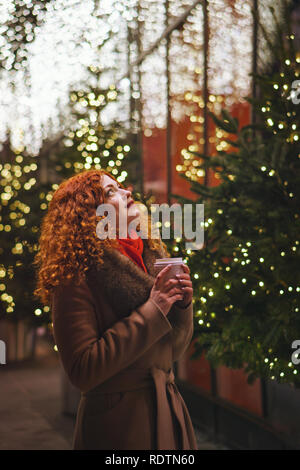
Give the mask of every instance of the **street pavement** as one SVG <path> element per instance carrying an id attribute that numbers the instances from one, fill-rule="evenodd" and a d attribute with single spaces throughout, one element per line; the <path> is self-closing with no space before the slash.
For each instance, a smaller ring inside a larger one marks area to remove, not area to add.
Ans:
<path id="1" fill-rule="evenodd" d="M 20 363 L 0 365 L 0 450 L 71 450 L 73 433 L 75 422 L 75 418 L 62 412 L 62 400 L 61 367 L 57 353 L 51 347 L 48 340 L 39 339 L 35 358 Z M 211 441 L 205 433 L 195 429 L 199 450 L 213 450 L 226 449 L 226 447 Z"/>

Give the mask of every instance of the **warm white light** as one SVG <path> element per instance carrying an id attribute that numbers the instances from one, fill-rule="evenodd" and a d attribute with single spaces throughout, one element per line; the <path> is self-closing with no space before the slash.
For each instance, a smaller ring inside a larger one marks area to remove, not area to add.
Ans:
<path id="1" fill-rule="evenodd" d="M 165 3 L 160 0 L 102 0 L 98 2 L 91 0 L 57 0 L 47 3 L 47 11 L 35 32 L 35 38 L 28 46 L 28 66 L 13 71 L 8 68 L 1 71 L 0 90 L 0 141 L 4 141 L 9 130 L 14 147 L 22 145 L 36 155 L 45 139 L 54 139 L 62 130 L 62 121 L 67 127 L 70 119 L 69 91 L 82 84 L 95 86 L 95 77 L 88 75 L 87 68 L 103 70 L 98 85 L 101 89 L 111 87 L 109 96 L 112 100 L 116 94 L 115 84 L 121 92 L 116 103 L 111 101 L 102 114 L 103 125 L 116 120 L 129 127 L 130 99 L 142 98 L 142 117 L 144 134 L 151 136 L 153 127 L 166 128 L 167 118 L 166 40 L 162 40 L 156 49 L 143 60 L 139 67 L 132 68 L 131 81 L 123 75 L 128 71 L 128 58 L 132 64 L 138 57 L 138 44 L 134 39 L 128 44 L 128 26 L 134 34 L 140 29 L 140 50 L 147 51 L 162 35 L 166 27 Z M 208 81 L 210 97 L 209 103 L 217 112 L 221 105 L 219 97 L 223 100 L 222 105 L 229 107 L 251 92 L 252 42 L 248 40 L 252 35 L 252 0 L 210 0 L 208 5 L 209 25 Z M 198 90 L 203 90 L 203 77 L 204 19 L 202 2 L 199 2 L 179 29 L 173 31 L 170 37 L 169 59 L 170 83 L 170 107 L 172 119 L 178 123 L 188 115 L 199 125 L 197 112 L 205 106 Z M 281 18 L 280 1 L 265 0 L 259 3 L 259 15 L 264 26 L 272 36 L 275 26 L 268 6 L 272 5 Z M 171 0 L 169 4 L 169 25 L 189 8 L 194 0 Z M 258 70 L 272 60 L 263 37 L 260 33 L 260 58 Z M 15 6 L 13 0 L 1 2 L 0 13 L 1 25 L 9 19 L 9 12 Z M 0 45 L 2 51 L 10 53 L 2 35 Z M 90 95 L 93 104 L 100 103 L 103 98 Z M 141 91 L 138 87 L 139 75 L 140 71 Z M 89 168 L 90 163 L 86 162 L 85 168 Z M 96 141 L 91 146 L 96 149 Z"/>

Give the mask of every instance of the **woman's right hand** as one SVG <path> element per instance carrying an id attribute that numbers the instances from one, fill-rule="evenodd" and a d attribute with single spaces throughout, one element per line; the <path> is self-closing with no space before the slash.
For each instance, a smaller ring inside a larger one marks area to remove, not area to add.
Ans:
<path id="1" fill-rule="evenodd" d="M 178 280 L 174 279 L 167 279 L 166 275 L 171 267 L 171 265 L 168 265 L 160 271 L 156 277 L 150 294 L 150 298 L 157 304 L 164 314 L 164 316 L 168 314 L 174 302 L 178 300 L 182 300 L 183 294 L 179 284 Z"/>

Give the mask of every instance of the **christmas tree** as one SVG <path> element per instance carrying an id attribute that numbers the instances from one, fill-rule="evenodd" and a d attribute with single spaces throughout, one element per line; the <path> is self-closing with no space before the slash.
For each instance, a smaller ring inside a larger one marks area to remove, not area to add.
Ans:
<path id="1" fill-rule="evenodd" d="M 71 168 L 75 173 L 83 169 L 88 169 L 92 167 L 110 172 L 121 182 L 125 181 L 133 186 L 138 184 L 140 179 L 139 170 L 139 158 L 134 137 L 121 121 L 111 120 L 108 125 L 103 124 L 103 113 L 110 106 L 118 101 L 121 94 L 113 84 L 104 89 L 97 85 L 100 81 L 100 77 L 103 71 L 93 66 L 88 70 L 96 82 L 96 86 L 75 90 L 70 93 L 70 99 L 73 121 L 69 129 L 65 132 L 63 141 L 64 145 L 60 152 L 54 155 L 56 172 L 65 178 L 65 168 Z"/>
<path id="2" fill-rule="evenodd" d="M 259 376 L 300 386 L 300 373 L 297 366 L 298 362 L 292 342 L 300 339 L 299 288 L 297 273 L 299 268 L 299 241 L 300 223 L 299 216 L 300 194 L 299 153 L 299 106 L 294 86 L 299 77 L 300 60 L 294 46 L 295 36 L 288 27 L 291 23 L 290 18 L 285 22 L 283 31 L 279 30 L 276 39 L 268 42 L 277 58 L 272 73 L 255 75 L 254 79 L 260 90 L 260 98 L 249 99 L 255 113 L 255 124 L 240 128 L 238 119 L 223 109 L 220 116 L 210 113 L 216 125 L 230 137 L 224 140 L 231 146 L 228 151 L 219 150 L 212 156 L 191 152 L 199 161 L 199 167 L 206 171 L 218 172 L 220 184 L 214 187 L 208 187 L 183 175 L 191 183 L 191 189 L 197 196 L 196 202 L 173 194 L 182 203 L 204 203 L 204 217 L 205 243 L 203 249 L 189 252 L 186 257 L 183 242 L 176 241 L 176 256 L 184 256 L 188 262 L 194 287 L 195 337 L 193 358 L 198 358 L 204 352 L 213 366 L 224 365 L 231 368 L 244 368 L 250 382 Z"/>
<path id="3" fill-rule="evenodd" d="M 1 237 L 0 260 L 0 318 L 16 321 L 26 319 L 38 326 L 43 323 L 49 321 L 49 310 L 47 306 L 43 307 L 33 300 L 33 289 L 35 274 L 32 263 L 37 247 L 38 235 L 40 222 L 49 200 L 49 186 L 38 181 L 38 160 L 22 151 L 9 149 L 12 163 L 5 163 L 0 165 L 1 175 L 1 187 L 0 225 Z"/>
<path id="4" fill-rule="evenodd" d="M 101 112 L 118 99 L 118 93 L 113 85 L 104 90 L 97 87 L 82 90 L 72 91 L 70 95 L 72 118 L 70 126 L 55 142 L 45 142 L 38 156 L 32 156 L 22 148 L 12 148 L 8 140 L 1 156 L 2 164 L 0 165 L 1 181 L 0 229 L 1 233 L 0 264 L 0 318 L 16 321 L 22 319 L 36 326 L 51 324 L 49 306 L 44 306 L 33 296 L 36 285 L 36 270 L 34 264 L 34 258 L 38 248 L 41 222 L 53 194 L 61 181 L 85 169 L 94 168 L 109 171 L 121 182 L 134 185 L 138 182 L 137 154 L 130 140 L 135 138 L 127 135 L 126 130 L 114 121 L 105 127 L 102 122 Z"/>

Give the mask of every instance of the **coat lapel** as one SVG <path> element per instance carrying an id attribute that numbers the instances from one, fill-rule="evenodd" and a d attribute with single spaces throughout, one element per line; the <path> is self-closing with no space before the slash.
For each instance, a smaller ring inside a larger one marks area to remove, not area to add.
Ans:
<path id="1" fill-rule="evenodd" d="M 119 317 L 123 317 L 129 315 L 131 311 L 145 302 L 149 297 L 155 278 L 155 273 L 153 265 L 157 258 L 168 257 L 168 254 L 161 245 L 160 249 L 152 250 L 149 248 L 147 239 L 143 239 L 144 248 L 143 251 L 143 259 L 148 272 L 146 273 L 133 261 L 125 255 L 113 248 L 105 248 L 103 255 L 103 264 L 89 273 L 89 286 L 97 291 L 101 290 L 102 295 L 104 295 L 107 301 Z"/>

